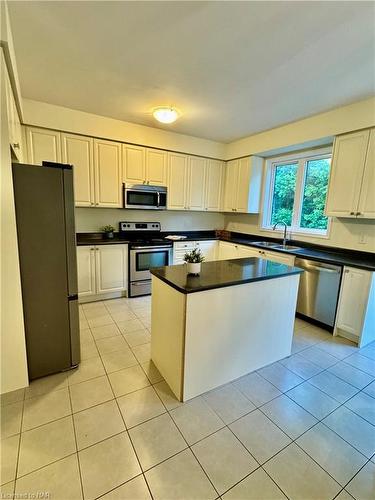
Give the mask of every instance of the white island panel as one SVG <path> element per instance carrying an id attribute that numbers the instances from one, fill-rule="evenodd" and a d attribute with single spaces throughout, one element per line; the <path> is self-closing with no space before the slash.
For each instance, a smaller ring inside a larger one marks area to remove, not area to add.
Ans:
<path id="1" fill-rule="evenodd" d="M 194 293 L 187 295 L 184 365 L 183 400 L 187 400 L 271 363 L 290 355 L 299 279 L 299 275 L 291 275 L 280 278 L 260 281 Z"/>

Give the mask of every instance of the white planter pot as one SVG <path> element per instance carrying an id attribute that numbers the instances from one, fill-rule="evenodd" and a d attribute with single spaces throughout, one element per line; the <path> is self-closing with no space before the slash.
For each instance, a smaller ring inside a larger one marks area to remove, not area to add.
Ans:
<path id="1" fill-rule="evenodd" d="M 187 263 L 187 270 L 188 274 L 194 274 L 196 275 L 200 273 L 201 269 L 201 263 Z"/>

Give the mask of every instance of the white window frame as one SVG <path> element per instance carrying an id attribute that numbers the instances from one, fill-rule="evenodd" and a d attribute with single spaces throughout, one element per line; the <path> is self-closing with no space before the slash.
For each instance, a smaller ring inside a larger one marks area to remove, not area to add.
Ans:
<path id="1" fill-rule="evenodd" d="M 288 232 L 323 238 L 329 238 L 331 222 L 331 218 L 328 216 L 327 230 L 303 228 L 299 227 L 301 215 L 302 203 L 306 177 L 305 166 L 309 160 L 314 160 L 327 157 L 327 155 L 332 156 L 332 146 L 311 150 L 267 159 L 263 194 L 262 213 L 260 219 L 260 230 L 267 231 L 272 231 L 273 227 L 270 223 L 272 209 L 275 175 L 276 167 L 285 164 L 298 163 L 296 182 L 296 188 L 293 207 L 292 225 L 288 227 Z"/>

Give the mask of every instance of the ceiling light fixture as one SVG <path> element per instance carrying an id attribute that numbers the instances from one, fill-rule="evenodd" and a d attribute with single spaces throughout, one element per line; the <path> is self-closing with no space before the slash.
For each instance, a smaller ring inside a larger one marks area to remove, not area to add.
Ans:
<path id="1" fill-rule="evenodd" d="M 169 106 L 162 106 L 153 109 L 153 115 L 156 120 L 162 123 L 169 124 L 175 122 L 179 116 L 179 113 L 176 108 Z"/>

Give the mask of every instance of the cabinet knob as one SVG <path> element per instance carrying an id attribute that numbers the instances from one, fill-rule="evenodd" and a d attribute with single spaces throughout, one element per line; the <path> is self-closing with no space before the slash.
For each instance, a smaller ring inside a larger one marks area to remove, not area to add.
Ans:
<path id="1" fill-rule="evenodd" d="M 20 148 L 20 144 L 18 143 L 13 143 L 13 147 L 16 149 L 19 149 Z"/>
<path id="2" fill-rule="evenodd" d="M 357 216 L 362 214 L 360 213 L 362 212 L 357 212 L 356 214 Z"/>
<path id="3" fill-rule="evenodd" d="M 98 202 L 94 204 L 97 206 L 100 204 Z"/>
<path id="4" fill-rule="evenodd" d="M 349 273 L 350 272 L 347 268 L 345 271 L 345 273 Z"/>
<path id="5" fill-rule="evenodd" d="M 355 212 L 350 212 L 350 215 L 355 215 Z"/>
<path id="6" fill-rule="evenodd" d="M 93 206 L 94 204 L 94 202 L 89 202 L 91 203 L 89 204 Z"/>

